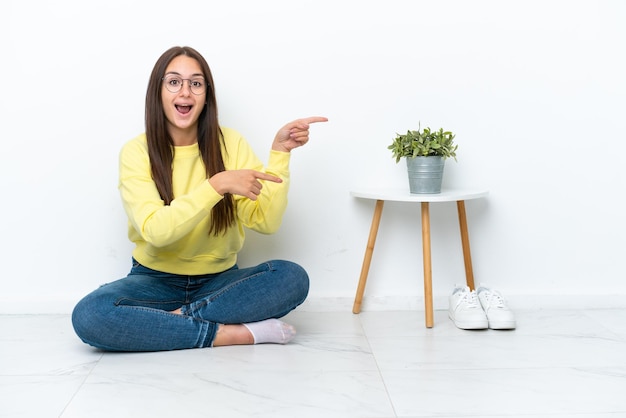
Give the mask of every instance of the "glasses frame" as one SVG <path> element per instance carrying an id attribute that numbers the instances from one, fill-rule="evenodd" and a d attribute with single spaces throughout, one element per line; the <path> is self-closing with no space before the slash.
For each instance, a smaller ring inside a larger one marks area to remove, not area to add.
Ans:
<path id="1" fill-rule="evenodd" d="M 179 76 L 173 75 L 169 75 L 161 78 L 162 81 L 167 91 L 174 94 L 179 93 L 183 89 L 184 85 L 184 81 L 188 82 L 189 89 L 192 94 L 197 95 L 201 95 L 207 92 L 208 84 L 204 77 L 198 77 L 191 79 L 185 79 Z M 199 93 L 194 92 L 191 82 L 199 80 L 202 80 L 203 84 L 203 91 Z M 172 86 L 166 81 L 168 81 L 173 79 L 181 80 L 180 87 L 175 91 L 171 90 Z"/>

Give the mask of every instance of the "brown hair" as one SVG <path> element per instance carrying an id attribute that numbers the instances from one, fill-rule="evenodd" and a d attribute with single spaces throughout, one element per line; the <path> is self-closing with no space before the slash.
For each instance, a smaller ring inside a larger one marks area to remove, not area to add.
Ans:
<path id="1" fill-rule="evenodd" d="M 152 176 L 158 191 L 165 204 L 169 205 L 175 197 L 173 193 L 172 178 L 172 165 L 174 153 L 174 146 L 173 141 L 167 129 L 167 124 L 162 103 L 162 79 L 169 64 L 176 56 L 184 55 L 194 59 L 199 63 L 207 83 L 206 104 L 198 119 L 198 130 L 197 134 L 199 150 L 206 169 L 207 178 L 217 173 L 225 170 L 222 154 L 223 135 L 219 126 L 216 98 L 213 81 L 210 69 L 203 56 L 191 47 L 173 47 L 164 52 L 154 65 L 147 88 L 145 112 L 145 123 L 147 140 Z M 209 232 L 215 235 L 225 232 L 235 222 L 235 206 L 233 196 L 227 193 L 220 202 L 212 208 L 212 217 Z"/>

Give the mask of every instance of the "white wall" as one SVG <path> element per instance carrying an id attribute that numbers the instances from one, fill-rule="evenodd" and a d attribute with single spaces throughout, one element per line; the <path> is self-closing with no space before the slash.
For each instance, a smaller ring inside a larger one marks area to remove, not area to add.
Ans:
<path id="1" fill-rule="evenodd" d="M 310 145 L 293 152 L 291 201 L 282 229 L 272 237 L 251 233 L 240 261 L 244 265 L 270 258 L 287 258 L 301 263 L 309 271 L 312 283 L 308 309 L 350 309 L 360 270 L 374 202 L 351 198 L 350 188 L 369 186 L 408 187 L 403 164 L 396 164 L 386 147 L 397 132 L 422 126 L 450 129 L 457 134 L 458 162 L 447 161 L 444 186 L 489 188 L 489 198 L 467 203 L 475 278 L 502 290 L 516 307 L 625 305 L 626 284 L 623 266 L 625 222 L 621 203 L 626 185 L 622 156 L 626 149 L 623 124 L 626 113 L 626 3 L 617 0 L 427 1 L 252 0 L 170 2 L 9 0 L 0 18 L 1 78 L 0 106 L 3 202 L 0 229 L 2 264 L 0 313 L 68 312 L 82 295 L 104 282 L 123 276 L 129 268 L 131 247 L 126 238 L 126 223 L 117 192 L 117 153 L 124 142 L 143 131 L 143 103 L 149 72 L 161 52 L 173 45 L 191 45 L 203 53 L 214 71 L 222 124 L 241 130 L 264 161 L 276 129 L 292 119 L 312 115 L 326 115 L 331 122 L 313 126 Z M 363 309 L 423 308 L 419 206 L 389 202 L 384 211 Z M 436 307 L 445 308 L 453 284 L 465 280 L 454 204 L 432 206 L 434 292 Z"/>

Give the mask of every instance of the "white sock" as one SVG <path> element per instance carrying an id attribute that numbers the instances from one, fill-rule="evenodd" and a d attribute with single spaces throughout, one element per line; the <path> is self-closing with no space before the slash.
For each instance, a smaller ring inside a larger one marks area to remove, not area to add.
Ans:
<path id="1" fill-rule="evenodd" d="M 249 330 L 253 337 L 255 344 L 270 343 L 286 344 L 295 337 L 296 332 L 295 328 L 291 325 L 274 318 L 262 321 L 250 323 L 244 323 L 243 325 Z"/>

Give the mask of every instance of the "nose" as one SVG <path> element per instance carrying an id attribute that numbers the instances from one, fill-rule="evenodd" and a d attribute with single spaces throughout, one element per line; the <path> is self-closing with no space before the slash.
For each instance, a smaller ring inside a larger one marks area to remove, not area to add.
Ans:
<path id="1" fill-rule="evenodd" d="M 190 95 L 191 93 L 191 80 L 182 80 L 182 84 L 181 88 L 180 93 L 186 95 Z"/>

